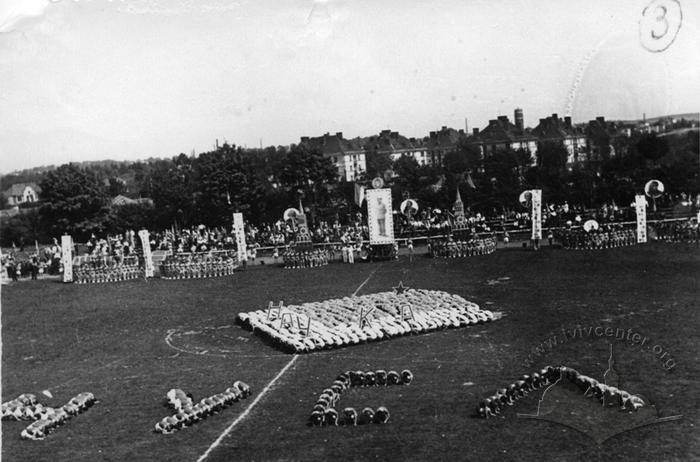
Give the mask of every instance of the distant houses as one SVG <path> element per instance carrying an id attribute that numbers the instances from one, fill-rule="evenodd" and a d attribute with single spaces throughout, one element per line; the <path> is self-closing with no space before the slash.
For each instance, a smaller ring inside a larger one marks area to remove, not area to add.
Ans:
<path id="1" fill-rule="evenodd" d="M 566 116 L 563 120 L 555 113 L 549 117 L 539 119 L 539 123 L 531 132 L 534 137 L 540 142 L 553 142 L 563 144 L 566 149 L 568 154 L 567 163 L 570 166 L 584 161 L 586 157 L 587 143 L 585 132 L 582 128 L 573 126 L 571 117 Z"/>
<path id="2" fill-rule="evenodd" d="M 15 210 L 8 215 L 6 212 L 5 216 L 9 216 L 20 213 L 16 210 L 20 207 L 38 203 L 40 199 L 41 188 L 36 183 L 17 183 L 6 189 L 3 193 L 7 200 L 7 207 L 11 210 Z M 110 203 L 112 207 L 119 207 L 127 205 L 134 205 L 136 204 L 148 206 L 154 206 L 153 200 L 149 198 L 141 198 L 133 199 L 120 194 L 112 198 Z"/>
<path id="3" fill-rule="evenodd" d="M 30 204 L 38 202 L 40 197 L 41 189 L 36 183 L 16 183 L 6 190 L 3 193 L 7 200 L 7 204 L 11 207 L 15 207 L 27 204 Z"/>
<path id="4" fill-rule="evenodd" d="M 516 108 L 515 113 L 516 123 L 511 123 L 507 116 L 500 116 L 495 119 L 490 120 L 488 125 L 481 131 L 475 128 L 472 135 L 473 143 L 479 147 L 482 157 L 487 157 L 495 151 L 508 149 L 515 150 L 522 149 L 529 152 L 534 160 L 537 149 L 538 138 L 525 128 L 522 116 L 522 110 Z"/>
<path id="5" fill-rule="evenodd" d="M 406 155 L 414 158 L 420 166 L 442 166 L 446 155 L 459 149 L 460 143 L 470 144 L 478 149 L 483 159 L 500 150 L 524 150 L 530 154 L 534 166 L 536 162 L 538 148 L 541 143 L 559 143 L 567 149 L 567 167 L 571 169 L 574 165 L 601 161 L 606 158 L 622 154 L 615 151 L 616 140 L 622 137 L 629 137 L 636 133 L 660 133 L 662 129 L 672 127 L 671 121 L 661 120 L 650 124 L 643 121 L 626 123 L 606 121 L 604 117 L 598 117 L 585 123 L 574 124 L 569 116 L 561 118 L 556 113 L 541 119 L 533 129 L 525 127 L 522 108 L 514 110 L 514 121 L 503 115 L 489 121 L 488 125 L 482 129 L 474 128 L 471 133 L 443 126 L 440 130 L 432 131 L 425 138 L 409 138 L 395 131 L 383 130 L 376 135 L 346 139 L 341 132 L 314 137 L 302 136 L 300 144 L 319 151 L 333 162 L 337 169 L 339 181 L 354 181 L 366 174 L 368 157 L 387 153 L 393 161 Z"/>
<path id="6" fill-rule="evenodd" d="M 363 144 L 360 139 L 349 140 L 344 138 L 342 131 L 332 135 L 328 133 L 318 137 L 309 137 L 305 136 L 301 137 L 301 145 L 320 151 L 323 155 L 331 160 L 336 167 L 339 181 L 353 181 L 359 178 L 362 173 L 366 172 L 366 167 L 365 150 Z"/>

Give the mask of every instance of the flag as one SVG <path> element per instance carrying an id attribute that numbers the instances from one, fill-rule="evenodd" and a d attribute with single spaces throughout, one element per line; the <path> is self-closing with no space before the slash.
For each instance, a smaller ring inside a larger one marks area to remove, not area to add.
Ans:
<path id="1" fill-rule="evenodd" d="M 354 187 L 355 197 L 355 203 L 359 206 L 361 207 L 363 202 L 365 198 L 365 186 L 355 183 Z"/>
<path id="2" fill-rule="evenodd" d="M 467 184 L 470 188 L 475 190 L 476 188 L 476 187 L 473 181 L 469 172 L 467 172 L 467 176 L 466 181 Z"/>

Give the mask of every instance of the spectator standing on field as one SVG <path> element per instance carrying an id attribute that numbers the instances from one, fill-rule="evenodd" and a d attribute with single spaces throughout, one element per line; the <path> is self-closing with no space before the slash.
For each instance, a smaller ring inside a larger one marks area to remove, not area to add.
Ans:
<path id="1" fill-rule="evenodd" d="M 348 256 L 348 263 L 353 264 L 354 264 L 354 246 L 350 244 L 347 248 L 348 248 L 347 254 Z"/>

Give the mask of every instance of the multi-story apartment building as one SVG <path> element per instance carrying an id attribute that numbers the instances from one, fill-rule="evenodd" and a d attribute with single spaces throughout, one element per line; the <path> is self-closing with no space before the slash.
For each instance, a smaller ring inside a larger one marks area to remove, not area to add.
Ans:
<path id="1" fill-rule="evenodd" d="M 408 138 L 396 132 L 387 129 L 381 131 L 378 135 L 374 135 L 364 139 L 364 146 L 367 153 L 389 154 L 393 162 L 403 156 L 411 156 L 417 161 L 419 165 L 428 165 L 430 162 L 427 149 L 422 140 L 414 138 Z"/>
<path id="2" fill-rule="evenodd" d="M 338 132 L 333 135 L 327 133 L 319 137 L 311 137 L 305 136 L 301 137 L 301 145 L 305 145 L 311 149 L 318 149 L 323 155 L 331 160 L 336 167 L 338 172 L 338 179 L 341 181 L 354 181 L 366 171 L 366 161 L 365 152 L 362 139 L 356 138 L 351 140 L 343 138 L 343 132 Z"/>
<path id="3" fill-rule="evenodd" d="M 434 166 L 439 166 L 443 164 L 443 160 L 446 154 L 456 151 L 460 141 L 466 138 L 465 130 L 457 130 L 444 126 L 438 131 L 431 131 L 428 137 L 423 138 L 423 143 L 426 148 L 428 156 L 427 164 Z"/>
<path id="4" fill-rule="evenodd" d="M 515 116 L 516 124 L 512 123 L 507 116 L 498 116 L 498 118 L 490 120 L 488 125 L 482 130 L 474 128 L 471 141 L 480 148 L 482 157 L 486 157 L 495 151 L 508 149 L 517 150 L 522 149 L 529 152 L 534 162 L 535 155 L 537 151 L 537 145 L 538 139 L 535 135 L 525 128 L 521 109 L 515 109 Z"/>
<path id="5" fill-rule="evenodd" d="M 614 122 L 606 121 L 604 117 L 600 116 L 595 119 L 588 122 L 585 126 L 584 131 L 588 144 L 587 161 L 595 162 L 624 153 L 617 153 L 615 147 L 617 138 L 628 136 L 625 131 Z"/>
<path id="6" fill-rule="evenodd" d="M 567 166 L 571 167 L 575 163 L 586 160 L 587 150 L 587 142 L 586 135 L 583 129 L 576 127 L 572 125 L 571 117 L 567 116 L 562 120 L 556 113 L 546 118 L 539 119 L 539 124 L 532 130 L 531 134 L 540 142 L 557 142 L 562 144 L 568 151 Z"/>

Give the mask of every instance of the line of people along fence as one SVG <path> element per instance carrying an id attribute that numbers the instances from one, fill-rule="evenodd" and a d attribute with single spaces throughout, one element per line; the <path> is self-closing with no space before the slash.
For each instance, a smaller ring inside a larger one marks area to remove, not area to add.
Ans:
<path id="1" fill-rule="evenodd" d="M 157 262 L 158 274 L 162 278 L 177 279 L 214 277 L 230 275 L 245 263 L 238 260 L 235 249 L 198 252 L 166 252 L 162 261 Z M 141 278 L 145 276 L 143 252 L 139 247 L 128 256 L 98 255 L 80 255 L 73 258 L 74 282 L 79 283 L 92 283 L 111 282 Z M 584 232 L 582 226 L 549 227 L 544 229 L 552 244 L 556 242 L 566 249 L 601 249 L 636 244 L 633 230 L 637 222 L 627 221 L 602 226 L 598 231 Z M 650 220 L 648 224 L 653 238 L 665 242 L 677 242 L 700 243 L 700 229 L 695 218 L 674 218 L 659 220 Z M 367 255 L 366 248 L 370 243 L 366 240 L 358 240 L 354 242 L 336 242 L 314 243 L 311 250 L 323 250 L 325 257 L 319 262 L 341 261 L 344 252 L 352 252 L 363 260 L 362 255 Z M 511 237 L 516 241 L 519 234 L 523 235 L 520 241 L 529 241 L 528 231 L 493 231 L 474 234 L 474 239 L 504 242 L 504 237 Z M 2 262 L 8 279 L 16 280 L 27 276 L 29 264 L 19 264 L 7 260 Z M 417 246 L 439 239 L 447 239 L 450 234 L 438 234 L 429 236 L 404 237 L 396 239 L 396 245 L 406 247 L 409 240 Z M 249 264 L 254 264 L 260 257 L 273 258 L 273 263 L 285 263 L 274 258 L 279 255 L 279 246 L 256 247 Z M 463 253 L 468 256 L 469 250 L 466 245 Z M 32 279 L 36 278 L 36 274 L 32 272 Z M 321 266 L 310 264 L 301 266 Z"/>

